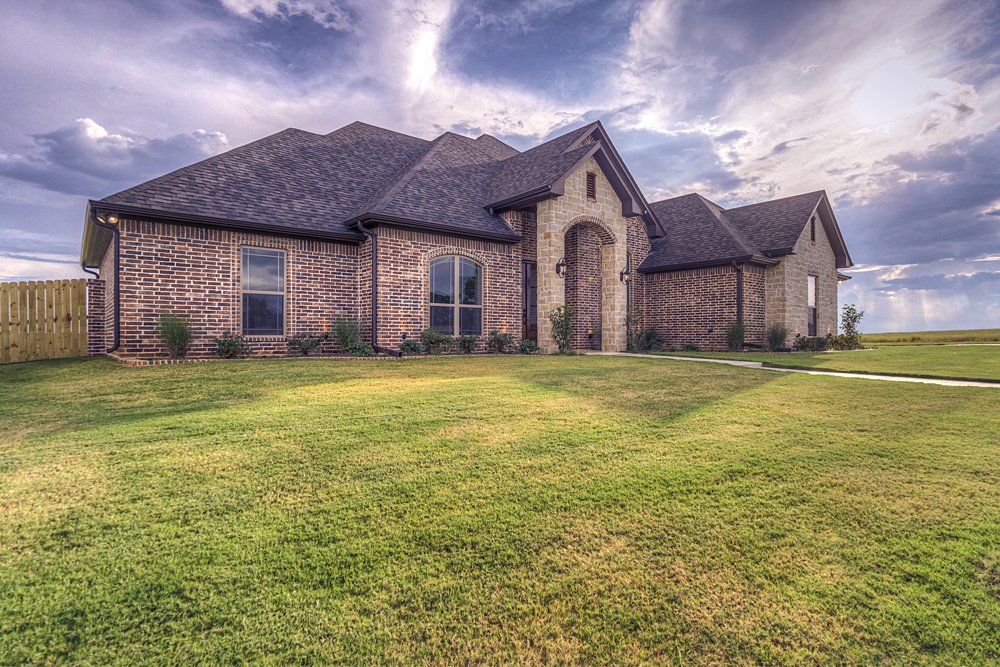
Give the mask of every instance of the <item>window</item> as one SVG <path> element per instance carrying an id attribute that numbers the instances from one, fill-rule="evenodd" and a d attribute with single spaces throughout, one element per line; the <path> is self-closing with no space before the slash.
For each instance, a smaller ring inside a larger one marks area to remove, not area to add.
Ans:
<path id="1" fill-rule="evenodd" d="M 242 308 L 242 331 L 244 335 L 257 336 L 273 335 L 278 336 L 284 335 L 285 295 L 285 255 L 283 251 L 247 247 L 242 249 L 241 274 Z"/>
<path id="2" fill-rule="evenodd" d="M 815 243 L 816 241 L 816 223 L 815 218 L 810 218 L 810 237 L 812 242 Z"/>
<path id="3" fill-rule="evenodd" d="M 596 200 L 596 174 L 593 172 L 587 172 L 586 177 L 586 195 L 589 200 Z"/>
<path id="4" fill-rule="evenodd" d="M 816 290 L 817 286 L 817 277 L 809 274 L 807 285 L 807 302 L 808 324 L 808 336 L 817 336 Z"/>
<path id="5" fill-rule="evenodd" d="M 430 264 L 429 288 L 430 312 L 430 329 L 449 335 L 482 335 L 482 269 L 479 264 L 467 258 L 459 256 L 444 256 L 432 260 Z"/>

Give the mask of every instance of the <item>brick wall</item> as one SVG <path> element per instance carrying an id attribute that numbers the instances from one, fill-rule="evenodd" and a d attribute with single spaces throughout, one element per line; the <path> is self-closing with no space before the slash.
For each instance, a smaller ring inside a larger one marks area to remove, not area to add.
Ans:
<path id="1" fill-rule="evenodd" d="M 690 343 L 705 349 L 724 349 L 726 345 L 726 332 L 729 325 L 736 320 L 736 271 L 731 265 L 651 274 L 646 274 L 642 277 L 644 296 L 644 326 L 656 329 L 667 348 L 680 348 Z M 764 273 L 757 267 L 746 266 L 744 270 L 744 322 L 747 327 L 746 342 L 763 343 L 764 323 Z"/>
<path id="2" fill-rule="evenodd" d="M 101 279 L 92 279 L 87 281 L 87 292 L 86 296 L 87 310 L 87 356 L 95 356 L 104 354 L 109 345 L 105 334 L 106 330 L 107 318 L 105 303 L 105 281 Z"/>
<path id="3" fill-rule="evenodd" d="M 521 328 L 521 290 L 522 250 L 518 244 L 498 243 L 385 226 L 378 228 L 378 263 L 379 345 L 398 348 L 403 330 L 415 337 L 429 325 L 429 263 L 433 258 L 445 255 L 463 255 L 483 266 L 483 338 L 492 330 L 503 330 L 517 337 Z"/>
<path id="4" fill-rule="evenodd" d="M 167 354 L 157 333 L 159 314 L 167 312 L 189 317 L 194 328 L 190 356 L 208 356 L 215 352 L 214 338 L 226 331 L 241 331 L 240 260 L 242 247 L 249 246 L 285 250 L 286 296 L 285 310 L 286 336 L 301 333 L 318 333 L 339 317 L 358 318 L 358 249 L 353 245 L 129 219 L 120 222 L 121 248 L 120 268 L 121 336 L 120 354 L 158 358 Z M 255 355 L 285 354 L 287 350 L 284 336 L 249 338 Z M 113 268 L 105 272 L 102 264 L 103 275 L 113 275 Z M 333 350 L 333 343 L 326 343 L 326 350 Z"/>
<path id="5" fill-rule="evenodd" d="M 575 349 L 591 349 L 600 350 L 601 337 L 602 300 L 602 261 L 601 240 L 595 231 L 584 225 L 576 225 L 565 234 L 565 294 L 566 304 L 573 308 L 572 331 L 572 344 Z"/>

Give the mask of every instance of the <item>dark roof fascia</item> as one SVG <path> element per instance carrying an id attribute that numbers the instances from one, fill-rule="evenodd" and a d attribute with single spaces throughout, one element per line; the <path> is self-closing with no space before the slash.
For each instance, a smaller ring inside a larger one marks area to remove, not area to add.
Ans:
<path id="1" fill-rule="evenodd" d="M 677 264 L 659 265 L 655 265 L 646 267 L 640 266 L 637 271 L 644 274 L 653 273 L 659 273 L 700 268 L 706 268 L 718 266 L 730 266 L 733 262 L 740 263 L 758 263 L 754 255 L 747 255 L 743 256 L 715 259 Z"/>
<path id="2" fill-rule="evenodd" d="M 557 197 L 560 193 L 552 191 L 549 186 L 541 186 L 530 191 L 510 198 L 505 199 L 491 205 L 485 206 L 492 214 L 498 211 L 513 209 L 519 209 L 549 199 Z"/>
<path id="3" fill-rule="evenodd" d="M 519 242 L 522 238 L 519 234 L 513 233 L 507 234 L 472 231 L 466 228 L 461 228 L 428 221 L 417 220 L 381 214 L 366 213 L 356 216 L 346 222 L 349 227 L 356 228 L 360 222 L 368 222 L 424 231 L 438 232 L 459 237 L 511 243 Z"/>
<path id="4" fill-rule="evenodd" d="M 648 202 L 628 168 L 610 138 L 602 123 L 598 120 L 594 123 L 602 138 L 600 143 L 606 144 L 610 158 L 616 165 L 616 169 L 619 173 L 619 177 L 625 181 L 637 197 L 640 205 L 640 210 L 632 215 L 641 215 L 653 223 L 662 236 L 665 232 L 662 226 L 651 209 Z M 577 143 L 583 141 L 582 136 Z"/>
<path id="5" fill-rule="evenodd" d="M 778 264 L 778 260 L 756 254 L 741 256 L 695 262 L 667 265 L 657 265 L 646 267 L 641 266 L 636 270 L 641 273 L 658 273 L 700 268 L 706 268 L 718 266 L 729 266 L 734 263 L 741 264 L 748 264 L 766 267 Z"/>
<path id="6" fill-rule="evenodd" d="M 818 209 L 821 204 L 825 205 L 824 212 L 829 216 L 829 220 L 833 229 L 836 233 L 836 239 L 840 246 L 843 252 L 844 262 L 838 261 L 837 268 L 849 268 L 854 264 L 849 252 L 831 204 L 824 189 L 821 199 L 816 208 Z"/>
<path id="7" fill-rule="evenodd" d="M 359 233 L 313 230 L 241 220 L 228 219 L 183 212 L 147 208 L 101 201 L 90 200 L 87 206 L 92 206 L 96 211 L 113 212 L 169 222 L 183 222 L 201 226 L 261 232 L 293 237 L 359 243 L 364 241 L 365 236 Z"/>

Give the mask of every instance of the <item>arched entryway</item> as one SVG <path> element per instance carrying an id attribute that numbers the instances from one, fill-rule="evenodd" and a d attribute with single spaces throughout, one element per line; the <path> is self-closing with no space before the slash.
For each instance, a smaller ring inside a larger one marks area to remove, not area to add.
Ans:
<path id="1" fill-rule="evenodd" d="M 614 244 L 615 239 L 608 229 L 593 220 L 581 220 L 571 224 L 564 232 L 565 292 L 565 303 L 573 308 L 572 344 L 575 350 L 601 350 L 605 315 L 604 300 L 604 260 L 604 246 Z"/>

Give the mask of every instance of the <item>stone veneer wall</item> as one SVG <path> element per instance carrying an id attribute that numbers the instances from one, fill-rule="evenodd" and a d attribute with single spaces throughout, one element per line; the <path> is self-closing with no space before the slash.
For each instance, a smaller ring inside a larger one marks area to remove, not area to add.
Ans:
<path id="1" fill-rule="evenodd" d="M 573 317 L 572 344 L 575 349 L 601 349 L 602 302 L 602 240 L 595 231 L 585 225 L 575 225 L 565 235 L 566 254 L 565 287 L 566 304 L 572 306 L 574 312 Z"/>
<path id="2" fill-rule="evenodd" d="M 816 220 L 816 242 L 811 241 L 810 225 L 806 224 L 802 234 L 796 243 L 793 254 L 782 257 L 778 265 L 767 268 L 765 275 L 766 303 L 766 324 L 783 323 L 788 327 L 790 334 L 789 342 L 798 334 L 805 336 L 808 332 L 807 293 L 807 275 L 817 275 L 817 335 L 837 334 L 838 312 L 838 287 L 836 258 L 822 224 Z"/>
<path id="3" fill-rule="evenodd" d="M 226 331 L 240 332 L 241 325 L 240 269 L 241 247 L 248 246 L 282 249 L 286 252 L 286 336 L 301 333 L 319 333 L 339 317 L 359 318 L 358 247 L 353 245 L 123 218 L 120 224 L 121 248 L 120 268 L 121 338 L 120 354 L 149 357 L 167 356 L 157 332 L 159 313 L 168 312 L 190 317 L 194 332 L 190 356 L 209 356 L 215 352 L 214 338 Z M 281 355 L 287 352 L 284 336 L 249 338 L 255 355 Z M 113 276 L 113 270 L 106 261 L 102 266 L 102 275 Z M 333 343 L 326 343 L 325 350 L 333 351 Z M 106 254 L 113 257 L 113 247 Z"/>
<path id="4" fill-rule="evenodd" d="M 619 271 L 625 266 L 627 255 L 627 220 L 622 214 L 622 204 L 595 159 L 591 158 L 566 177 L 564 195 L 537 203 L 538 319 L 539 347 L 546 352 L 554 352 L 549 316 L 555 308 L 566 303 L 565 280 L 555 274 L 555 265 L 566 253 L 565 235 L 576 224 L 584 223 L 601 232 L 605 242 L 601 247 L 602 259 L 602 302 L 601 349 L 608 351 L 624 350 L 626 346 L 625 318 L 626 314 L 626 288 L 618 279 Z M 586 195 L 586 175 L 588 171 L 596 174 L 596 200 L 589 200 Z"/>
<path id="5" fill-rule="evenodd" d="M 396 348 L 400 345 L 402 332 L 415 337 L 429 325 L 429 261 L 435 257 L 454 254 L 469 257 L 483 266 L 483 340 L 479 348 L 484 349 L 486 335 L 491 330 L 502 330 L 519 337 L 521 324 L 521 291 L 522 251 L 518 244 L 491 242 L 393 227 L 379 227 L 378 250 L 379 345 Z"/>
<path id="6" fill-rule="evenodd" d="M 644 326 L 656 329 L 666 348 L 680 348 L 687 344 L 694 344 L 704 349 L 725 349 L 727 328 L 736 318 L 736 270 L 731 266 L 722 266 L 643 275 L 645 310 L 643 320 Z M 746 342 L 762 344 L 764 331 L 764 272 L 758 267 L 744 266 L 744 321 L 746 325 Z"/>

